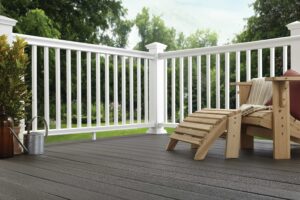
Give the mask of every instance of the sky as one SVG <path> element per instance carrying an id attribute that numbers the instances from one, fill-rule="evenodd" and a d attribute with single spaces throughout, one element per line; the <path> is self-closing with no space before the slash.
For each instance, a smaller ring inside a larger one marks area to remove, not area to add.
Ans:
<path id="1" fill-rule="evenodd" d="M 254 15 L 253 8 L 250 6 L 255 0 L 123 0 L 123 6 L 128 9 L 128 13 L 127 17 L 130 19 L 134 19 L 137 14 L 141 11 L 143 7 L 148 7 L 151 15 L 158 15 L 163 19 L 168 27 L 174 27 L 179 32 L 183 32 L 186 36 L 194 32 L 198 29 L 210 29 L 218 33 L 219 38 L 218 45 L 222 45 L 230 42 L 234 37 L 234 36 L 242 31 L 246 23 L 245 19 L 253 15 Z M 130 34 L 128 48 L 133 48 L 139 40 L 137 29 L 134 27 Z"/>

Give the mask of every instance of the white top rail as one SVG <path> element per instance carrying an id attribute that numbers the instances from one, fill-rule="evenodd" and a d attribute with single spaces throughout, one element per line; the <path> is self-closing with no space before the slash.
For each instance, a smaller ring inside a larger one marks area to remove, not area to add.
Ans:
<path id="1" fill-rule="evenodd" d="M 106 54 L 115 55 L 119 55 L 129 57 L 145 58 L 150 59 L 155 59 L 155 55 L 151 53 L 143 51 L 133 50 L 127 50 L 127 49 L 111 47 L 93 44 L 92 44 L 77 42 L 49 38 L 20 34 L 13 33 L 13 38 L 19 37 L 25 39 L 26 41 L 29 45 L 45 47 L 56 48 L 74 50 L 89 52 Z"/>
<path id="2" fill-rule="evenodd" d="M 161 59 L 167 59 L 177 57 L 185 57 L 210 54 L 215 54 L 229 52 L 233 52 L 251 50 L 252 50 L 275 47 L 281 47 L 291 45 L 292 42 L 296 41 L 300 41 L 300 36 L 288 36 L 290 37 L 285 37 L 272 39 L 257 41 L 227 45 L 223 46 L 216 46 L 212 47 L 196 48 L 183 50 L 171 51 L 160 53 L 159 52 L 158 58 Z"/>

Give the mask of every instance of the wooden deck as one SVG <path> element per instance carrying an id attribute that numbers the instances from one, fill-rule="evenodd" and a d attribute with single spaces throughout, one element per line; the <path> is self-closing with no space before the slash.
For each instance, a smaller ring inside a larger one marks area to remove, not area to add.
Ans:
<path id="1" fill-rule="evenodd" d="M 240 159 L 224 160 L 224 151 L 225 141 L 221 139 L 217 141 L 204 161 L 193 161 L 194 153 L 187 144 L 181 143 L 177 146 L 174 152 L 166 152 L 165 147 L 168 141 L 167 136 L 144 135 L 99 140 L 95 142 L 82 142 L 48 145 L 46 149 L 46 154 L 42 156 L 20 156 L 10 159 L 0 160 L 0 199 L 8 200 L 13 199 L 78 199 L 82 200 L 93 199 L 128 199 L 132 200 L 139 199 L 145 200 L 150 199 L 158 200 L 163 199 L 180 199 L 184 200 L 199 199 L 300 199 L 300 146 L 294 146 L 292 152 L 292 160 L 278 161 L 272 160 L 272 143 L 255 142 L 256 151 L 242 151 Z"/>

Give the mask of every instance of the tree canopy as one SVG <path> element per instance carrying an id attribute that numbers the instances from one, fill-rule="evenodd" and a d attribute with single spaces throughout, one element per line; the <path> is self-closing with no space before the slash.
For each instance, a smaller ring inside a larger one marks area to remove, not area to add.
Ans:
<path id="1" fill-rule="evenodd" d="M 273 38 L 287 36 L 289 36 L 289 32 L 285 25 L 300 19 L 300 0 L 256 0 L 252 5 L 255 13 L 254 16 L 247 19 L 247 24 L 243 32 L 237 35 L 235 41 L 240 42 L 252 41 L 257 40 Z"/>
<path id="2" fill-rule="evenodd" d="M 177 34 L 176 30 L 172 27 L 168 27 L 160 16 L 155 16 L 157 15 L 150 16 L 148 8 L 143 8 L 141 12 L 137 16 L 135 20 L 135 24 L 137 27 L 140 38 L 140 42 L 136 46 L 135 48 L 141 50 L 146 50 L 145 45 L 149 44 L 153 42 L 159 42 L 167 45 L 167 50 L 172 50 L 190 48 L 202 47 L 216 45 L 218 37 L 216 33 L 208 29 L 204 30 L 197 30 L 193 33 L 188 36 L 186 36 L 181 32 Z"/>
<path id="3" fill-rule="evenodd" d="M 131 29 L 132 24 L 129 20 L 123 19 L 127 11 L 122 5 L 122 2 L 118 0 L 55 0 L 48 1 L 40 0 L 12 0 L 8 1 L 0 1 L 0 14 L 13 18 L 19 21 L 19 26 L 16 31 L 33 34 L 35 26 L 36 20 L 42 20 L 43 24 L 49 26 L 45 29 L 52 28 L 58 30 L 52 34 L 56 37 L 58 36 L 63 39 L 82 42 L 99 43 L 121 47 L 126 47 L 128 35 Z M 43 31 L 41 26 L 33 35 L 44 36 L 45 31 Z M 28 24 L 33 25 L 33 27 L 27 28 Z M 33 17 L 39 17 L 36 19 Z"/>

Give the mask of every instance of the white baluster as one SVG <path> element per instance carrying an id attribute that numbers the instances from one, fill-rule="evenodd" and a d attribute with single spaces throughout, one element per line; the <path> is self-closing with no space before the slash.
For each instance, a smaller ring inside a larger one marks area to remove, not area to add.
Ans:
<path id="1" fill-rule="evenodd" d="M 176 90 L 175 92 L 176 87 L 175 89 L 176 69 L 176 58 L 172 58 L 172 123 L 175 123 L 176 119 L 176 109 L 175 107 L 176 93 L 175 94 Z"/>
<path id="2" fill-rule="evenodd" d="M 273 47 L 271 48 L 270 49 L 270 76 L 273 77 L 275 76 L 275 48 Z"/>
<path id="3" fill-rule="evenodd" d="M 247 50 L 246 53 L 246 80 L 249 81 L 251 80 L 251 50 Z"/>
<path id="4" fill-rule="evenodd" d="M 180 57 L 180 67 L 179 65 L 180 69 L 178 70 L 180 70 L 179 74 L 180 78 L 179 82 L 180 86 L 180 122 L 182 122 L 184 117 L 184 58 L 182 57 Z"/>
<path id="5" fill-rule="evenodd" d="M 110 87 L 109 86 L 109 56 L 107 53 L 105 56 L 105 125 L 108 126 L 110 125 L 110 100 L 109 93 L 110 95 L 109 91 Z"/>
<path id="6" fill-rule="evenodd" d="M 137 60 L 137 123 L 141 123 L 141 60 L 139 57 Z"/>
<path id="7" fill-rule="evenodd" d="M 193 112 L 192 105 L 192 80 L 193 82 L 192 73 L 192 57 L 190 57 L 192 56 L 188 57 L 188 114 L 191 114 Z"/>
<path id="8" fill-rule="evenodd" d="M 207 108 L 211 108 L 211 63 L 210 58 L 211 60 L 211 55 L 209 54 L 207 55 L 206 56 L 206 80 L 207 78 L 206 83 L 206 91 L 207 97 L 206 95 L 207 104 Z"/>
<path id="9" fill-rule="evenodd" d="M 201 107 L 202 99 L 202 88 L 201 90 L 202 82 L 202 74 L 201 69 L 202 71 L 201 62 L 201 56 L 197 56 L 197 110 L 201 110 L 202 106 Z"/>
<path id="10" fill-rule="evenodd" d="M 37 100 L 38 102 L 37 93 L 37 46 L 32 46 L 32 117 L 36 117 L 38 115 L 37 106 Z M 32 130 L 37 130 L 38 124 L 37 125 L 37 120 L 34 120 L 32 124 Z"/>
<path id="11" fill-rule="evenodd" d="M 236 82 L 240 82 L 240 51 L 237 51 L 236 54 Z M 240 98 L 239 91 L 239 87 L 240 86 L 236 85 L 236 108 L 239 108 L 240 106 Z"/>
<path id="12" fill-rule="evenodd" d="M 231 53 L 227 52 L 225 54 L 225 108 L 228 109 L 230 108 L 230 54 Z"/>
<path id="13" fill-rule="evenodd" d="M 114 124 L 117 125 L 118 125 L 118 56 L 116 55 L 114 55 Z"/>
<path id="14" fill-rule="evenodd" d="M 148 86 L 149 88 L 148 73 L 148 59 L 144 59 L 144 82 L 145 80 L 144 85 L 144 90 L 145 106 L 144 104 L 145 108 L 145 115 L 144 117 L 145 123 L 148 123 L 149 119 L 149 90 Z"/>
<path id="15" fill-rule="evenodd" d="M 101 86 L 101 82 L 100 78 L 101 76 L 100 65 L 100 61 L 101 55 L 98 53 L 96 53 L 96 124 L 97 126 L 101 126 L 101 92 L 100 94 Z"/>
<path id="16" fill-rule="evenodd" d="M 216 54 L 216 108 L 218 108 L 219 110 L 220 106 L 220 54 Z"/>
<path id="17" fill-rule="evenodd" d="M 134 90 L 133 85 L 133 57 L 130 57 L 129 62 L 130 60 L 129 67 L 130 72 L 129 76 L 130 80 L 129 86 L 130 84 L 130 124 L 133 124 L 134 122 L 134 93 L 133 88 Z"/>
<path id="18" fill-rule="evenodd" d="M 66 89 L 67 97 L 67 128 L 72 128 L 72 96 L 72 91 L 71 84 L 72 86 L 71 79 L 71 50 L 68 49 L 66 52 L 66 71 L 67 91 Z"/>
<path id="19" fill-rule="evenodd" d="M 91 52 L 87 52 L 87 70 L 86 68 L 87 72 L 87 127 L 91 127 L 92 124 L 91 119 Z"/>
<path id="20" fill-rule="evenodd" d="M 57 48 L 55 50 L 55 68 L 56 86 L 56 129 L 60 129 L 61 127 L 61 84 L 60 67 L 60 50 L 61 49 Z"/>
<path id="21" fill-rule="evenodd" d="M 82 113 L 81 98 L 82 100 L 81 91 L 81 52 L 79 51 L 77 51 L 77 55 L 76 57 L 77 59 L 76 66 L 77 86 L 77 128 L 80 128 L 82 125 Z"/>
<path id="22" fill-rule="evenodd" d="M 48 47 L 44 47 L 44 117 L 48 125 L 50 125 L 50 119 L 49 96 L 49 49 Z"/>
<path id="23" fill-rule="evenodd" d="M 123 55 L 122 60 L 122 125 L 125 125 L 126 123 L 126 59 Z"/>
<path id="24" fill-rule="evenodd" d="M 262 49 L 258 49 L 258 78 L 261 78 L 262 76 L 263 71 L 262 70 Z"/>
<path id="25" fill-rule="evenodd" d="M 284 74 L 287 70 L 288 66 L 288 46 L 284 46 L 283 49 L 283 72 Z"/>
<path id="26" fill-rule="evenodd" d="M 166 58 L 164 61 L 164 122 L 167 123 L 168 121 L 168 104 L 167 102 L 168 98 L 167 100 L 168 90 L 168 76 L 167 72 L 168 68 L 168 61 Z"/>

